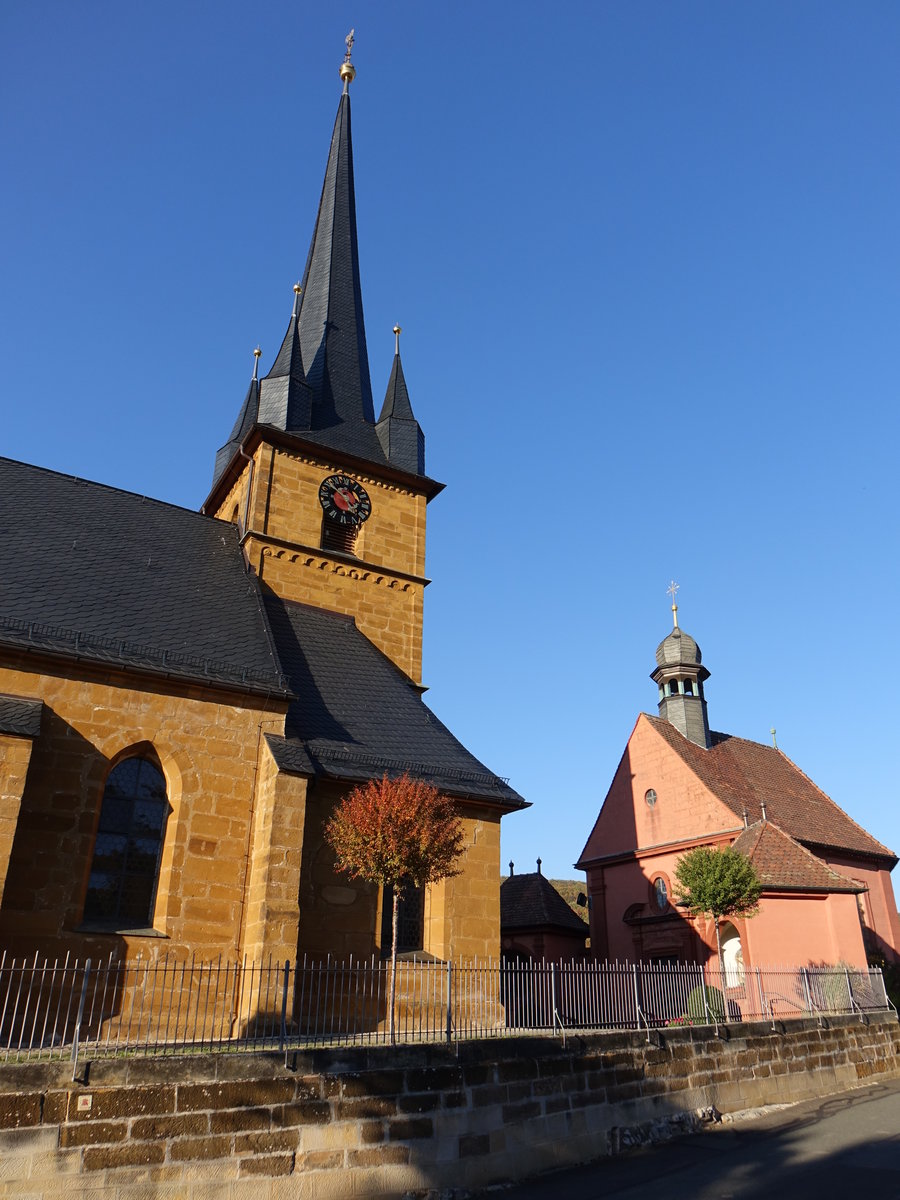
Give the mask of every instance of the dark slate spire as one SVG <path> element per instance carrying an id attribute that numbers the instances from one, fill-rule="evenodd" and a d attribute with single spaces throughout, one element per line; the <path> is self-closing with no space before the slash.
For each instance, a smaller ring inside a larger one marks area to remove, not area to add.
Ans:
<path id="1" fill-rule="evenodd" d="M 424 435 L 413 414 L 403 371 L 399 347 L 400 326 L 394 326 L 396 342 L 394 359 L 383 406 L 376 428 L 378 437 L 385 455 L 390 463 L 402 470 L 424 476 Z"/>
<path id="2" fill-rule="evenodd" d="M 254 351 L 254 366 L 253 375 L 241 409 L 227 441 L 216 453 L 213 483 L 217 481 L 237 451 L 243 440 L 258 420 L 259 396 L 258 363 L 261 352 L 258 346 Z"/>
<path id="3" fill-rule="evenodd" d="M 393 413 L 386 407 L 381 418 L 387 423 L 376 431 L 361 295 L 352 154 L 349 85 L 356 73 L 349 59 L 352 36 L 340 73 L 344 85 L 334 126 L 317 217 L 301 286 L 297 284 L 294 308 L 286 334 L 271 371 L 259 384 L 251 424 L 267 425 L 383 466 L 387 463 L 418 474 L 423 473 L 424 451 L 422 436 L 412 415 L 399 361 L 395 360 L 396 396 Z M 232 438 L 216 457 L 215 484 L 240 444 Z M 237 424 L 243 429 L 248 410 L 246 403 Z"/>

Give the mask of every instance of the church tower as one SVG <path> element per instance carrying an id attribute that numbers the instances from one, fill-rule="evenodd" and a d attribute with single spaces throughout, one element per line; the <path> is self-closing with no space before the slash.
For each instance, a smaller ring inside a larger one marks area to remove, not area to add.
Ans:
<path id="1" fill-rule="evenodd" d="M 295 285 L 292 310 L 283 342 L 268 373 L 260 380 L 256 369 L 230 436 L 216 455 L 213 485 L 203 511 L 238 524 L 247 561 L 265 585 L 284 599 L 307 603 L 354 617 L 359 629 L 417 683 L 421 681 L 426 505 L 443 487 L 425 474 L 423 433 L 413 414 L 400 358 L 399 327 L 395 327 L 395 354 L 382 410 L 376 422 L 369 370 L 358 257 L 349 88 L 356 74 L 350 59 L 352 35 L 339 73 L 343 82 L 316 220 L 302 281 Z"/>
<path id="2" fill-rule="evenodd" d="M 678 626 L 678 607 L 674 597 L 678 587 L 673 583 L 670 589 L 672 596 L 673 629 L 656 648 L 656 668 L 650 675 L 659 688 L 659 716 L 670 723 L 688 740 L 707 750 L 711 744 L 706 702 L 703 687 L 710 674 L 702 664 L 701 652 L 695 640 Z"/>

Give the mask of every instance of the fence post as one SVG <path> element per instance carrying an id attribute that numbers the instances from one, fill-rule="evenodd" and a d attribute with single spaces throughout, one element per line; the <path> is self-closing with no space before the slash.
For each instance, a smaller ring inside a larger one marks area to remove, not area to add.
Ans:
<path id="1" fill-rule="evenodd" d="M 551 962 L 550 967 L 550 1001 L 553 1007 L 553 1028 L 559 1027 L 559 1031 L 563 1037 L 563 1045 L 565 1045 L 565 1029 L 557 1007 L 557 967 L 556 962 Z"/>
<path id="2" fill-rule="evenodd" d="M 448 960 L 447 965 L 447 992 L 446 1015 L 446 1040 L 448 1044 L 452 1042 L 452 962 Z"/>
<path id="3" fill-rule="evenodd" d="M 813 1010 L 813 1005 L 809 980 L 809 973 L 806 967 L 800 969 L 803 978 L 806 996 L 807 1011 L 812 1015 Z"/>
<path id="4" fill-rule="evenodd" d="M 845 967 L 844 971 L 846 979 L 848 995 L 848 1006 L 851 1013 L 853 1012 L 854 1007 L 859 1008 L 855 1003 L 853 994 L 852 985 L 849 969 Z"/>
<path id="5" fill-rule="evenodd" d="M 764 993 L 762 983 L 761 969 L 758 966 L 755 970 L 757 979 L 757 983 L 760 1005 L 760 1017 L 764 1016 L 766 1012 L 766 1006 Z"/>
<path id="6" fill-rule="evenodd" d="M 633 983 L 633 995 L 635 1010 L 635 1018 L 634 1029 L 640 1030 L 640 1003 L 639 994 L 638 967 L 636 963 L 632 965 Z"/>
<path id="7" fill-rule="evenodd" d="M 281 1013 L 280 1044 L 280 1050 L 285 1051 L 286 1033 L 286 1015 L 290 965 L 289 960 L 285 960 L 284 967 L 283 987 Z"/>
<path id="8" fill-rule="evenodd" d="M 73 1034 L 72 1058 L 73 1066 L 72 1080 L 75 1080 L 77 1069 L 80 1030 L 86 999 L 91 966 L 91 958 L 85 960 L 84 975 L 76 1021 Z"/>

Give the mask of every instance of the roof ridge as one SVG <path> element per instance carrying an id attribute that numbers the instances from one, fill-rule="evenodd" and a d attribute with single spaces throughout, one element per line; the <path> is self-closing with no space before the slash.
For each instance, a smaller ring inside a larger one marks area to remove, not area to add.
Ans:
<path id="1" fill-rule="evenodd" d="M 148 503 L 187 514 L 192 517 L 208 522 L 215 521 L 221 524 L 230 524 L 199 510 L 102 482 L 39 465 L 30 463 L 0 455 L 0 464 L 4 463 L 25 468 L 30 471 L 51 475 L 75 484 L 85 485 L 120 495 L 130 497 Z"/>
<path id="2" fill-rule="evenodd" d="M 824 799 L 833 806 L 854 825 L 854 827 L 864 834 L 883 849 L 887 855 L 894 856 L 892 851 L 883 843 L 862 826 L 813 780 L 779 747 L 763 747 L 764 749 L 772 750 L 779 755 L 797 771 L 818 793 Z"/>
<path id="3" fill-rule="evenodd" d="M 684 764 L 698 782 L 703 787 L 734 816 L 739 818 L 739 813 L 719 791 L 711 788 L 694 767 L 688 757 L 680 753 L 683 743 L 685 748 L 690 747 L 708 757 L 703 760 L 711 767 L 717 778 L 717 787 L 733 795 L 733 790 L 719 769 L 719 765 L 712 751 L 715 747 L 705 748 L 694 743 L 663 717 L 655 717 L 650 714 L 641 713 L 651 721 L 651 726 L 666 744 L 672 745 L 661 732 L 661 726 L 671 730 L 681 741 L 675 743 L 676 751 Z"/>

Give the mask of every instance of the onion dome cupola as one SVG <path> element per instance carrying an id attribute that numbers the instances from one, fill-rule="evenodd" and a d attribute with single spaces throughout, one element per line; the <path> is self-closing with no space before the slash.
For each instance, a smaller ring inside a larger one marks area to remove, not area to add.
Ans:
<path id="1" fill-rule="evenodd" d="M 424 457 L 425 446 L 424 435 L 413 413 L 401 362 L 399 345 L 401 329 L 397 324 L 393 330 L 395 337 L 395 354 L 386 394 L 376 429 L 383 450 L 389 462 L 400 469 L 414 474 L 423 475 L 425 470 Z"/>
<path id="2" fill-rule="evenodd" d="M 661 718 L 668 721 L 685 737 L 697 745 L 708 749 L 711 744 L 706 703 L 703 686 L 710 673 L 703 665 L 700 649 L 695 640 L 678 626 L 676 599 L 677 585 L 673 583 L 669 590 L 672 595 L 673 629 L 656 648 L 656 668 L 650 675 L 659 688 L 659 713 Z"/>

